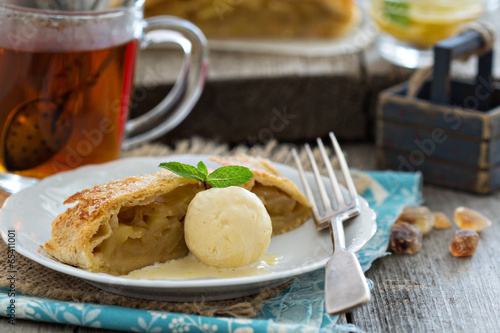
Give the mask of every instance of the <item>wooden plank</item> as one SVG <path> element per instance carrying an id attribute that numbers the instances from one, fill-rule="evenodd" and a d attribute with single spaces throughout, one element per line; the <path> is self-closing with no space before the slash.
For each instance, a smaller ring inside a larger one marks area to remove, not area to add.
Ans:
<path id="1" fill-rule="evenodd" d="M 485 129 L 485 119 L 500 117 L 496 109 L 489 113 L 480 112 L 473 110 L 463 109 L 459 107 L 453 107 L 434 104 L 426 100 L 416 99 L 410 99 L 405 96 L 395 95 L 391 94 L 394 90 L 382 94 L 380 99 L 378 115 L 380 119 L 385 119 L 398 122 L 405 123 L 411 126 L 422 126 L 439 128 L 447 131 L 459 133 L 467 136 L 488 139 L 490 138 L 490 132 Z"/>
<path id="2" fill-rule="evenodd" d="M 244 53 L 217 51 L 211 51 L 208 69 L 207 81 L 212 82 L 228 80 L 241 80 L 288 77 L 302 77 L 319 75 L 324 76 L 348 76 L 354 78 L 360 78 L 360 63 L 362 54 L 350 54 L 333 56 L 317 57 L 280 55 L 274 54 Z M 139 57 L 136 74 L 136 82 L 142 85 L 149 86 L 164 83 L 171 83 L 175 81 L 182 62 L 182 55 L 179 51 L 158 48 L 144 51 Z"/>
<path id="3" fill-rule="evenodd" d="M 500 222 L 497 209 L 500 196 L 498 192 L 489 196 L 480 196 L 427 185 L 424 188 L 424 197 L 428 206 L 435 211 L 444 211 L 450 218 L 457 206 L 463 205 L 476 209 L 493 220 L 493 226 L 480 235 L 480 242 L 476 255 L 466 258 L 456 258 L 450 255 L 448 248 L 449 242 L 456 228 L 445 230 L 434 230 L 424 237 L 422 250 L 416 255 L 393 255 L 377 260 L 367 273 L 367 277 L 373 280 L 375 285 L 371 303 L 353 312 L 353 323 L 366 332 L 500 332 L 500 320 L 498 315 L 500 307 L 500 258 L 498 254 L 498 239 L 500 235 Z M 343 147 L 349 152 L 348 147 Z"/>
<path id="4" fill-rule="evenodd" d="M 488 193 L 500 186 L 499 177 L 499 166 L 493 166 L 489 169 L 476 169 L 456 163 L 425 156 L 421 151 L 417 150 L 409 151 L 391 150 L 384 147 L 383 149 L 377 148 L 380 168 L 391 169 L 401 171 L 422 171 L 425 181 L 431 183 L 482 194 Z"/>
<path id="5" fill-rule="evenodd" d="M 227 143 L 262 143 L 270 139 L 282 141 L 306 141 L 313 140 L 318 136 L 324 136 L 332 129 L 336 131 L 338 137 L 353 140 L 367 140 L 370 124 L 364 111 L 368 90 L 372 89 L 357 79 L 346 76 L 310 76 L 308 77 L 295 77 L 215 81 L 207 85 L 194 109 L 180 125 L 161 138 L 162 142 L 169 144 L 177 140 L 190 138 L 196 136 L 218 140 Z M 134 114 L 141 114 L 157 103 L 168 92 L 169 86 L 148 87 L 145 91 L 147 98 L 139 102 L 134 110 Z"/>
<path id="6" fill-rule="evenodd" d="M 451 95 L 449 81 L 449 74 L 451 61 L 465 54 L 484 48 L 485 41 L 477 31 L 467 31 L 453 37 L 437 43 L 434 48 L 434 64 L 435 68 L 433 74 L 433 83 L 430 100 L 436 103 L 451 104 Z M 491 75 L 491 67 L 489 75 Z M 483 61 L 480 62 L 482 65 Z"/>
<path id="7" fill-rule="evenodd" d="M 386 121 L 378 123 L 378 139 L 384 148 L 406 151 L 408 155 L 417 151 L 421 157 L 425 159 L 433 158 L 446 160 L 450 163 L 456 163 L 469 166 L 472 168 L 487 168 L 491 164 L 499 163 L 500 156 L 489 156 L 489 141 L 470 140 L 472 139 L 460 135 L 456 132 L 446 132 L 442 128 L 420 127 Z M 420 161 L 415 161 L 415 163 L 420 163 Z"/>

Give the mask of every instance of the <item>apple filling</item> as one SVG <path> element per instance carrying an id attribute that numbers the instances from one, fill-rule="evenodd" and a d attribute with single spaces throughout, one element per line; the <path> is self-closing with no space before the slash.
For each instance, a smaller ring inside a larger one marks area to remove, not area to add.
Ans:
<path id="1" fill-rule="evenodd" d="M 188 254 L 188 250 L 184 240 L 184 229 L 183 222 L 188 205 L 193 198 L 202 188 L 196 185 L 188 184 L 177 188 L 163 195 L 153 198 L 149 198 L 141 204 L 136 203 L 132 206 L 123 205 L 109 220 L 109 224 L 102 224 L 92 238 L 90 244 L 93 249 L 92 253 L 97 266 L 102 268 L 104 272 L 117 275 L 127 274 L 129 272 L 152 264 L 182 257 Z"/>
<path id="2" fill-rule="evenodd" d="M 276 187 L 263 185 L 257 182 L 251 190 L 253 192 L 260 198 L 269 214 L 271 218 L 273 227 L 273 235 L 286 232 L 296 227 L 309 217 L 310 213 L 310 208 L 300 204 L 298 202 Z"/>

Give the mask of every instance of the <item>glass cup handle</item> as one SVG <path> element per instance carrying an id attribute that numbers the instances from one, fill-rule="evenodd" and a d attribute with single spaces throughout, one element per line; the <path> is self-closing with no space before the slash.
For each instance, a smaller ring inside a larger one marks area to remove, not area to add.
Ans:
<path id="1" fill-rule="evenodd" d="M 201 95 L 205 81 L 208 62 L 208 50 L 206 38 L 198 27 L 186 20 L 169 16 L 158 16 L 145 20 L 144 36 L 141 42 L 141 51 L 151 45 L 162 43 L 171 43 L 178 44 L 184 52 L 184 59 L 176 82 L 171 90 L 160 103 L 144 114 L 136 118 L 127 121 L 125 125 L 125 138 L 122 144 L 122 149 L 127 150 L 160 137 L 179 125 L 189 114 Z"/>

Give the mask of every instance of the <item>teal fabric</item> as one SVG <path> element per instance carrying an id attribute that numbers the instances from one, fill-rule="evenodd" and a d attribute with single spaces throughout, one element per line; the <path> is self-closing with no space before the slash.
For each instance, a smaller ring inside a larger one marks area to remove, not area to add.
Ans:
<path id="1" fill-rule="evenodd" d="M 324 269 L 299 276 L 280 296 L 266 300 L 257 318 L 253 319 L 216 318 L 112 306 L 63 302 L 17 294 L 15 298 L 15 319 L 25 319 L 136 332 L 171 332 L 175 333 L 192 332 L 229 332 L 240 333 L 263 332 L 308 332 L 357 331 L 356 327 L 336 324 L 338 317 L 326 314 L 324 310 Z M 420 173 L 386 172 L 365 172 L 375 180 L 363 195 L 377 215 L 377 223 L 378 229 L 375 235 L 357 254 L 364 271 L 370 268 L 372 262 L 376 259 L 387 255 L 388 237 L 392 225 L 404 206 L 421 204 L 421 188 L 422 178 Z M 11 311 L 8 307 L 12 298 L 8 296 L 5 290 L 0 291 L 0 315 L 7 317 Z"/>

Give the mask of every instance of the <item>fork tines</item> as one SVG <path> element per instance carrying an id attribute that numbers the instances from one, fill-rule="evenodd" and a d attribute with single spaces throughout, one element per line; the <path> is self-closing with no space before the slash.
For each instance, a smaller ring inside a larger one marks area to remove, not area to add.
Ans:
<path id="1" fill-rule="evenodd" d="M 304 171 L 303 167 L 296 149 L 292 151 L 307 197 L 311 204 L 314 219 L 318 228 L 324 228 L 328 226 L 331 218 L 343 212 L 349 214 L 356 215 L 359 211 L 356 210 L 358 203 L 356 189 L 343 153 L 333 132 L 329 132 L 329 136 L 332 142 L 348 191 L 348 195 L 344 196 L 323 143 L 321 139 L 317 138 L 318 147 L 329 176 L 334 196 L 331 200 L 335 201 L 332 203 L 325 187 L 316 161 L 310 146 L 306 143 L 305 148 L 314 176 L 317 187 L 324 209 L 320 212 L 312 191 Z M 352 216 L 346 216 L 347 219 Z"/>

